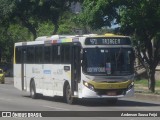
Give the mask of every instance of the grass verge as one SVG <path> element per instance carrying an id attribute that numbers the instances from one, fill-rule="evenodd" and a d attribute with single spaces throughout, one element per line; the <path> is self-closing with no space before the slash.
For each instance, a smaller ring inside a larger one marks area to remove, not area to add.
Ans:
<path id="1" fill-rule="evenodd" d="M 135 80 L 135 92 L 138 93 L 152 94 L 156 94 L 160 95 L 160 80 L 156 80 L 155 93 L 152 93 L 148 88 L 148 80 L 144 79 L 140 80 Z"/>

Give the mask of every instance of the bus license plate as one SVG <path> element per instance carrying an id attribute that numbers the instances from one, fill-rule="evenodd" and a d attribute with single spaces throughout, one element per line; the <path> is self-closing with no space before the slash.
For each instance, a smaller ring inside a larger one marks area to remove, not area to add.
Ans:
<path id="1" fill-rule="evenodd" d="M 106 93 L 108 94 L 106 95 L 111 96 L 116 96 L 117 95 L 115 91 L 111 91 Z"/>

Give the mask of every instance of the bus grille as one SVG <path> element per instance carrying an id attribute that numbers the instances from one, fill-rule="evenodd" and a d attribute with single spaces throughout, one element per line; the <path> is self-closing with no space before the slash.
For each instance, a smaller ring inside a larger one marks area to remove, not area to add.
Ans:
<path id="1" fill-rule="evenodd" d="M 115 92 L 116 95 L 125 95 L 126 93 L 126 89 L 109 89 L 111 90 L 105 89 L 95 89 L 95 92 L 99 95 L 106 95 L 111 92 Z"/>

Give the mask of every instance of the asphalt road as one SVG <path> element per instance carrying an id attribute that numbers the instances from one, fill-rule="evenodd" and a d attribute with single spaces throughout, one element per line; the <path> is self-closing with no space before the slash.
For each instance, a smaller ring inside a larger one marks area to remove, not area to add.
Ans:
<path id="1" fill-rule="evenodd" d="M 4 84 L 0 84 L 0 111 L 51 111 L 54 115 L 58 110 L 60 115 L 62 114 L 59 112 L 66 111 L 68 112 L 73 111 L 74 117 L 76 113 L 75 111 L 106 111 L 107 114 L 107 111 L 119 111 L 123 113 L 123 111 L 151 111 L 149 112 L 156 111 L 160 111 L 160 99 L 159 101 L 155 101 L 148 99 L 143 99 L 135 97 L 127 98 L 120 99 L 116 105 L 112 106 L 108 104 L 105 100 L 79 100 L 73 105 L 69 105 L 63 102 L 63 99 L 60 97 L 53 98 L 51 97 L 42 97 L 39 99 L 30 99 L 29 94 L 18 90 L 13 86 L 13 79 L 11 78 L 6 78 L 6 83 Z M 85 118 L 85 119 L 90 120 L 90 119 L 95 120 L 99 119 L 104 120 L 106 120 L 106 118 L 102 116 L 103 117 L 100 116 L 96 117 L 89 117 Z M 59 120 L 61 119 L 70 120 L 75 118 L 71 116 L 71 119 L 67 117 L 59 117 L 55 118 Z M 128 117 L 122 119 L 130 120 L 137 120 L 138 118 L 136 117 Z M 77 117 L 76 120 L 80 120 L 84 119 L 83 117 Z M 95 115 L 95 112 L 90 112 L 90 116 Z M 115 117 L 118 120 L 123 118 L 119 117 Z M 150 120 L 150 118 L 144 118 L 145 120 L 148 119 Z M 157 120 L 160 118 L 153 118 Z M 143 118 L 139 118 L 139 119 L 143 120 Z M 20 119 L 24 119 L 22 118 L 17 118 Z M 46 119 L 50 119 L 52 118 L 48 118 Z M 115 113 L 110 113 L 113 114 Z M 63 116 L 63 112 L 62 115 Z"/>

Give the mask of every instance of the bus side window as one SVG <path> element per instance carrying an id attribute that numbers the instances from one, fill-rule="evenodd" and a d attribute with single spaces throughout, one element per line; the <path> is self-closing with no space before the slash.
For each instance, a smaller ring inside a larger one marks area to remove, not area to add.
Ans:
<path id="1" fill-rule="evenodd" d="M 22 62 L 22 48 L 20 47 L 16 47 L 15 56 L 16 57 L 15 60 L 16 64 L 18 64 Z"/>
<path id="2" fill-rule="evenodd" d="M 61 55 L 60 50 L 60 45 L 53 45 L 52 48 L 52 56 L 51 54 L 52 58 L 52 63 L 60 63 L 60 53 Z"/>
<path id="3" fill-rule="evenodd" d="M 71 63 L 71 61 L 70 57 L 71 53 L 70 48 L 71 48 L 69 44 L 67 45 L 68 44 L 65 45 L 61 45 L 61 63 L 67 64 Z"/>
<path id="4" fill-rule="evenodd" d="M 47 63 L 45 64 L 51 63 L 51 46 L 45 46 L 44 49 L 44 63 Z"/>
<path id="5" fill-rule="evenodd" d="M 37 45 L 35 48 L 35 61 L 36 65 L 38 63 L 43 63 L 43 53 L 42 55 L 43 51 L 43 46 L 41 45 L 42 46 Z"/>
<path id="6" fill-rule="evenodd" d="M 33 64 L 35 61 L 35 47 L 33 46 L 28 46 L 27 49 L 27 63 Z"/>

